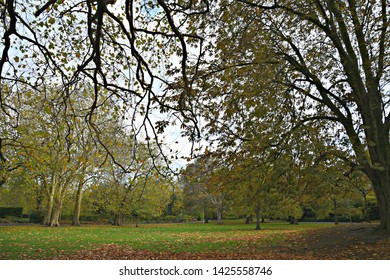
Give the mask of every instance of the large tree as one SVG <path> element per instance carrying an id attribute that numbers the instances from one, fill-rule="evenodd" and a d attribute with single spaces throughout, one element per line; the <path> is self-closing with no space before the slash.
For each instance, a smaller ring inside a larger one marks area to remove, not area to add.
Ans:
<path id="1" fill-rule="evenodd" d="M 103 150 L 102 154 L 126 173 L 126 163 L 115 157 L 115 153 L 102 131 L 108 120 L 100 117 L 115 114 L 116 120 L 126 121 L 127 129 L 136 142 L 153 141 L 157 144 L 157 152 L 150 149 L 149 154 L 154 165 L 163 151 L 170 151 L 163 144 L 159 135 L 173 122 L 181 123 L 190 136 L 196 132 L 196 120 L 188 108 L 190 100 L 188 95 L 194 75 L 188 71 L 188 65 L 194 66 L 200 61 L 189 56 L 190 45 L 197 43 L 198 47 L 194 47 L 198 53 L 202 52 L 202 39 L 189 29 L 189 19 L 192 14 L 203 13 L 208 10 L 208 1 L 187 4 L 181 1 L 165 1 L 103 0 L 37 1 L 11 0 L 0 2 L 0 31 L 2 39 L 0 43 L 0 117 L 3 125 L 0 129 L 0 186 L 4 184 L 10 173 L 21 165 L 16 159 L 22 158 L 18 154 L 29 156 L 34 160 L 29 153 L 23 153 L 23 147 L 13 136 L 27 137 L 36 132 L 33 126 L 30 130 L 21 127 L 22 109 L 13 102 L 18 99 L 25 102 L 27 93 L 43 109 L 54 102 L 60 110 L 49 112 L 61 127 L 54 134 L 62 154 L 57 156 L 52 153 L 52 168 L 59 168 L 59 172 L 72 161 L 73 167 L 66 172 L 77 169 L 77 176 L 70 176 L 72 183 L 66 181 L 61 197 L 76 188 L 75 221 L 77 225 L 83 186 L 92 168 L 90 161 L 97 158 L 91 155 L 96 146 L 85 146 L 98 144 Z M 169 95 L 162 90 L 163 86 L 171 87 L 171 76 L 179 77 L 187 90 L 172 97 L 176 102 L 167 104 L 164 100 Z M 54 100 L 47 92 L 48 88 L 55 89 L 58 94 Z M 80 100 L 83 107 L 79 110 L 74 110 Z M 46 119 L 42 119 L 42 126 L 46 125 Z M 50 191 L 48 197 L 49 202 L 52 196 Z"/>
<path id="2" fill-rule="evenodd" d="M 190 192 L 187 191 L 188 194 L 192 193 L 194 195 L 198 196 L 199 201 L 202 201 L 203 207 L 206 207 L 207 201 L 214 207 L 218 225 L 222 223 L 222 217 L 224 209 L 227 207 L 231 192 L 231 182 L 229 180 L 231 173 L 231 166 L 227 163 L 223 162 L 217 157 L 209 153 L 206 153 L 196 159 L 195 162 L 188 165 L 183 173 L 183 181 L 185 188 L 189 188 Z M 203 212 L 207 212 L 205 208 Z"/>
<path id="3" fill-rule="evenodd" d="M 7 177 L 6 173 L 14 167 L 8 159 L 6 149 L 9 145 L 9 128 L 18 127 L 18 112 L 10 101 L 17 93 L 20 85 L 26 85 L 36 94 L 41 95 L 49 79 L 55 88 L 61 88 L 64 105 L 73 93 L 74 85 L 86 81 L 92 85 L 93 94 L 85 115 L 100 144 L 105 147 L 103 139 L 99 138 L 99 129 L 96 123 L 96 113 L 106 100 L 115 100 L 117 107 L 131 123 L 136 136 L 156 140 L 162 148 L 158 133 L 176 121 L 193 141 L 200 135 L 197 114 L 207 106 L 213 107 L 214 117 L 204 116 L 214 123 L 220 119 L 219 111 L 227 116 L 236 110 L 243 110 L 239 103 L 225 102 L 217 95 L 212 96 L 219 106 L 204 102 L 205 107 L 196 107 L 197 91 L 206 92 L 207 87 L 214 86 L 221 92 L 231 94 L 244 83 L 252 83 L 256 75 L 245 76 L 249 68 L 261 76 L 261 84 L 267 91 L 272 90 L 275 97 L 284 96 L 293 112 L 287 119 L 291 124 L 284 126 L 285 130 L 294 129 L 299 125 L 325 120 L 330 123 L 328 132 L 333 131 L 339 150 L 331 152 L 349 163 L 352 168 L 363 171 L 373 184 L 381 215 L 381 230 L 390 233 L 390 147 L 389 140 L 390 118 L 388 107 L 389 97 L 387 84 L 389 80 L 389 8 L 387 0 L 317 0 L 303 1 L 281 0 L 268 1 L 256 0 L 221 0 L 212 2 L 207 0 L 97 1 L 23 1 L 12 0 L 0 2 L 1 15 L 0 30 L 2 37 L 0 64 L 0 109 L 8 127 L 2 128 L 0 138 L 0 184 Z M 231 71 L 230 80 L 210 83 L 209 77 L 222 71 Z M 167 118 L 156 120 L 150 113 L 155 108 Z M 228 145 L 234 144 L 241 135 L 234 133 Z M 219 127 L 232 128 L 231 119 Z M 211 72 L 205 74 L 208 69 L 202 67 L 211 62 Z M 285 133 L 275 138 L 279 145 Z M 107 153 L 115 163 L 114 155 L 107 149 Z M 244 127 L 248 122 L 240 122 Z"/>
<path id="4" fill-rule="evenodd" d="M 217 36 L 211 43 L 217 46 L 218 59 L 213 62 L 213 73 L 233 68 L 240 69 L 264 64 L 265 74 L 262 79 L 281 87 L 274 94 L 287 96 L 293 110 L 294 130 L 300 125 L 308 125 L 318 121 L 328 121 L 327 132 L 333 134 L 335 143 L 339 149 L 330 152 L 346 161 L 352 168 L 363 171 L 372 182 L 378 201 L 381 219 L 380 229 L 390 234 L 390 148 L 389 137 L 390 121 L 388 84 L 389 80 L 389 6 L 387 1 L 354 0 L 342 1 L 326 1 L 322 0 L 298 1 L 222 0 L 214 7 L 215 14 L 221 14 L 215 28 Z M 244 84 L 247 76 L 236 75 L 235 79 L 241 79 Z M 276 65 L 272 70 L 274 75 L 269 75 L 269 65 Z"/>
<path id="5" fill-rule="evenodd" d="M 82 0 L 58 1 L 54 0 L 38 1 L 11 0 L 0 2 L 0 36 L 2 40 L 0 44 L 0 110 L 7 118 L 5 125 L 13 121 L 17 127 L 17 112 L 9 99 L 17 95 L 18 88 L 22 85 L 29 88 L 34 94 L 41 96 L 45 87 L 50 86 L 62 89 L 63 104 L 66 104 L 71 96 L 77 94 L 74 90 L 80 84 L 92 84 L 91 98 L 85 112 L 85 118 L 104 148 L 104 140 L 98 137 L 99 129 L 95 120 L 96 113 L 106 101 L 114 101 L 118 109 L 131 125 L 136 135 L 143 141 L 147 132 L 146 139 L 157 143 L 163 149 L 159 134 L 174 122 L 182 127 L 192 139 L 199 134 L 196 117 L 191 110 L 192 99 L 190 94 L 193 80 L 197 71 L 192 72 L 188 69 L 198 64 L 201 56 L 203 39 L 195 34 L 190 21 L 191 15 L 206 13 L 209 5 L 208 1 L 172 1 L 158 0 L 146 1 L 124 0 Z M 6 177 L 6 171 L 15 167 L 10 166 L 6 151 L 7 137 L 1 129 L 0 138 L 0 184 Z M 173 77 L 179 78 L 185 90 L 172 96 L 162 89 L 175 87 Z M 189 54 L 194 51 L 198 54 L 194 57 Z M 6 83 L 10 89 L 5 92 Z"/>

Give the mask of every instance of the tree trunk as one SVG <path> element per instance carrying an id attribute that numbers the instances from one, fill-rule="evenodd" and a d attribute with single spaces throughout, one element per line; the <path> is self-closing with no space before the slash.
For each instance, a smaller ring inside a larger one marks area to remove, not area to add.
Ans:
<path id="1" fill-rule="evenodd" d="M 56 187 L 52 186 L 48 200 L 48 202 L 47 206 L 46 211 L 43 222 L 44 225 L 50 225 L 51 217 L 52 216 L 54 200 L 55 188 Z"/>
<path id="2" fill-rule="evenodd" d="M 56 204 L 56 205 L 51 216 L 51 220 L 49 225 L 52 226 L 60 226 L 60 216 L 62 208 L 62 199 L 60 199 Z"/>
<path id="3" fill-rule="evenodd" d="M 119 212 L 115 214 L 113 225 L 117 226 L 121 226 L 122 224 L 122 213 Z"/>
<path id="4" fill-rule="evenodd" d="M 293 216 L 291 216 L 290 220 L 290 224 L 294 225 L 298 225 L 299 223 L 297 218 Z"/>
<path id="5" fill-rule="evenodd" d="M 207 212 L 206 203 L 204 203 L 203 206 L 203 211 L 201 215 L 203 217 L 201 217 L 204 223 L 207 224 L 209 223 L 209 218 L 207 216 Z"/>
<path id="6" fill-rule="evenodd" d="M 38 193 L 36 197 L 36 198 L 35 217 L 32 222 L 37 223 L 43 223 L 44 214 L 44 210 L 43 203 L 44 198 L 41 193 Z"/>
<path id="7" fill-rule="evenodd" d="M 381 223 L 380 221 L 379 231 L 383 232 L 389 235 L 390 235 L 390 179 L 389 181 L 390 176 L 382 175 L 384 176 L 382 176 L 378 178 L 374 178 L 374 180 L 372 180 L 374 184 L 374 190 L 376 194 L 378 206 L 380 217 Z"/>
<path id="8" fill-rule="evenodd" d="M 80 213 L 81 209 L 82 193 L 82 184 L 79 184 L 76 195 L 76 199 L 75 203 L 73 220 L 72 225 L 79 226 L 80 224 Z"/>
<path id="9" fill-rule="evenodd" d="M 261 218 L 260 213 L 260 204 L 259 202 L 256 206 L 255 212 L 256 218 L 256 228 L 254 229 L 259 230 L 261 229 L 260 222 Z"/>
<path id="10" fill-rule="evenodd" d="M 364 214 L 366 222 L 369 223 L 371 222 L 370 217 L 369 208 L 368 210 L 367 196 L 366 192 L 363 192 L 364 206 Z"/>
<path id="11" fill-rule="evenodd" d="M 217 220 L 217 224 L 222 224 L 222 208 L 221 206 L 217 206 L 216 208 Z"/>
<path id="12" fill-rule="evenodd" d="M 338 225 L 339 223 L 338 219 L 337 206 L 337 202 L 335 198 L 333 198 L 333 207 L 334 217 L 334 221 L 335 225 Z"/>
<path id="13" fill-rule="evenodd" d="M 364 170 L 367 176 L 372 183 L 373 188 L 376 196 L 380 218 L 380 226 L 377 230 L 390 236 L 390 166 L 383 164 L 374 168 L 374 167 L 367 168 Z M 390 154 L 390 151 L 387 152 Z"/>
<path id="14" fill-rule="evenodd" d="M 66 185 L 69 183 L 67 182 L 63 183 L 65 184 L 59 184 L 57 188 L 58 189 L 58 193 L 55 199 L 55 203 L 52 215 L 51 214 L 50 226 L 60 226 L 60 217 L 66 193 Z"/>

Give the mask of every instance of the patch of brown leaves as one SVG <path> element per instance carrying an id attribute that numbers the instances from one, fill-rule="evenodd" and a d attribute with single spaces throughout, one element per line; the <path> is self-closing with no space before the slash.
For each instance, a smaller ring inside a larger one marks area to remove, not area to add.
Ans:
<path id="1" fill-rule="evenodd" d="M 52 259 L 67 260 L 127 260 L 131 259 L 136 260 L 174 260 L 172 259 L 181 260 L 238 260 L 261 259 L 283 259 L 287 255 L 285 254 L 265 253 L 260 255 L 251 253 L 239 252 L 232 253 L 222 252 L 205 252 L 200 253 L 178 252 L 171 252 L 167 251 L 161 252 L 153 252 L 146 250 L 135 250 L 113 244 L 108 244 L 93 250 L 82 250 L 72 254 L 61 254 Z"/>
<path id="2" fill-rule="evenodd" d="M 82 250 L 69 254 L 60 251 L 55 259 L 72 260 L 127 260 L 131 259 L 142 260 L 170 260 L 174 259 L 181 260 L 247 260 L 255 259 L 280 260 L 318 260 L 337 259 L 358 260 L 383 259 L 390 260 L 390 237 L 379 235 L 373 233 L 373 226 L 369 225 L 340 225 L 342 226 L 316 230 L 305 234 L 296 232 L 288 234 L 288 240 L 279 246 L 270 246 L 261 250 L 257 249 L 234 252 L 203 252 L 199 253 L 179 252 L 163 251 L 165 252 L 153 252 L 146 250 L 136 250 L 123 246 L 112 244 L 103 245 L 99 248 L 91 250 Z"/>

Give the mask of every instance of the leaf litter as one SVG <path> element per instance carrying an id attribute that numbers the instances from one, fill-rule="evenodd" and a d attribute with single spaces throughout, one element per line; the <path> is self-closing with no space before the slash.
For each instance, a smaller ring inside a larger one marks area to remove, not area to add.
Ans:
<path id="1" fill-rule="evenodd" d="M 75 260 L 173 260 L 256 260 L 262 259 L 273 260 L 323 260 L 334 259 L 339 260 L 346 259 L 351 260 L 390 259 L 390 237 L 381 234 L 375 233 L 374 230 L 377 225 L 363 224 L 351 224 L 307 231 L 307 232 L 293 231 L 287 232 L 283 241 L 276 244 L 268 243 L 262 246 L 248 246 L 251 244 L 255 245 L 259 238 L 257 234 L 249 234 L 246 239 L 241 236 L 237 236 L 237 242 L 244 242 L 243 246 L 238 246 L 236 250 L 220 250 L 197 252 L 179 252 L 171 250 L 161 251 L 154 251 L 142 249 L 134 249 L 126 245 L 110 244 L 106 244 L 94 249 L 74 251 L 70 253 L 63 251 L 58 251 L 56 256 L 50 259 Z M 222 243 L 227 240 L 221 240 Z"/>

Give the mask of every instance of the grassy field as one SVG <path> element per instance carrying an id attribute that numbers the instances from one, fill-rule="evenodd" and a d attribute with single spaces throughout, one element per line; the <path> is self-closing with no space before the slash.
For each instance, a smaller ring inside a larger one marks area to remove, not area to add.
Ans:
<path id="1" fill-rule="evenodd" d="M 137 228 L 133 225 L 118 227 L 101 225 L 74 227 L 69 226 L 57 227 L 31 226 L 0 226 L 0 259 L 49 259 L 61 255 L 71 254 L 80 250 L 92 250 L 106 244 L 113 244 L 135 250 L 147 250 L 153 252 L 185 252 L 192 253 L 245 251 L 260 252 L 266 248 L 280 245 L 292 234 L 304 234 L 309 232 L 310 230 L 333 226 L 328 224 L 309 224 L 291 225 L 287 223 L 270 223 L 262 224 L 262 230 L 255 232 L 253 224 L 246 225 L 242 222 L 231 222 L 219 225 L 213 223 L 207 224 L 165 224 L 143 225 Z"/>

